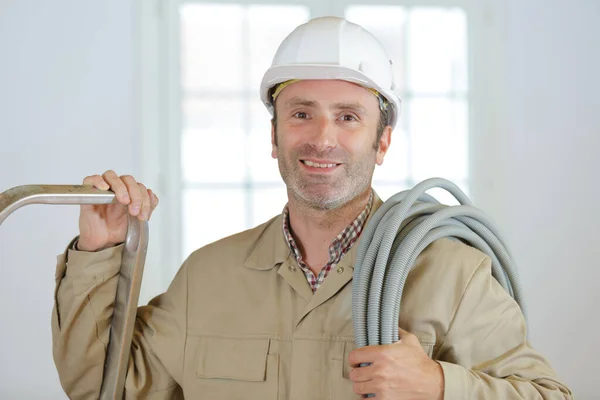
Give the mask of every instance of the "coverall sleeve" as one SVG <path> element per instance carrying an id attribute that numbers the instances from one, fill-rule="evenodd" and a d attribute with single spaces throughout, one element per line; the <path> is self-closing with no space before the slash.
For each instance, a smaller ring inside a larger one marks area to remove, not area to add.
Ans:
<path id="1" fill-rule="evenodd" d="M 65 254 L 59 256 L 56 271 L 55 301 L 52 318 L 53 355 L 63 389 L 71 399 L 99 399 L 103 370 L 109 336 L 109 330 L 116 292 L 123 244 L 115 247 L 92 253 L 68 249 Z M 179 384 L 182 380 L 183 358 L 186 338 L 187 292 L 186 268 L 184 264 L 166 292 L 155 298 L 146 306 L 138 308 L 125 384 L 125 398 L 164 399 L 184 398 Z"/>
<path id="2" fill-rule="evenodd" d="M 491 274 L 490 258 L 486 258 L 473 274 L 465 290 L 445 338 L 435 356 L 443 369 L 445 381 L 445 400 L 484 399 L 573 399 L 570 390 L 558 380 L 548 361 L 532 348 L 527 339 L 525 319 L 518 304 L 502 287 Z"/>

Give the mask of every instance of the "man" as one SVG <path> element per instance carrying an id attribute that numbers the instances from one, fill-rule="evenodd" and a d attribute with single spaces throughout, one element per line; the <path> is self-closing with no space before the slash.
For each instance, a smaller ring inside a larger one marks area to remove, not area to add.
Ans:
<path id="1" fill-rule="evenodd" d="M 283 212 L 264 224 L 199 249 L 187 259 L 167 291 L 138 311 L 125 387 L 126 398 L 289 399 L 349 399 L 372 393 L 377 399 L 570 399 L 570 391 L 557 380 L 549 364 L 527 344 L 524 318 L 517 304 L 492 277 L 490 258 L 470 247 L 444 238 L 433 243 L 422 253 L 408 278 L 403 296 L 400 319 L 401 341 L 392 345 L 354 349 L 351 307 L 352 276 L 358 240 L 370 217 L 382 202 L 370 187 L 375 164 L 381 164 L 389 147 L 400 104 L 394 92 L 389 60 L 377 40 L 361 27 L 336 18 L 317 18 L 297 28 L 282 42 L 261 86 L 261 98 L 273 115 L 271 141 L 288 194 L 288 203 Z M 55 311 L 53 315 L 54 357 L 63 387 L 71 398 L 98 398 L 117 278 L 128 213 L 148 220 L 159 201 L 155 194 L 132 177 L 109 172 L 85 178 L 83 183 L 115 191 L 119 204 L 81 207 L 79 236 L 58 260 Z"/>

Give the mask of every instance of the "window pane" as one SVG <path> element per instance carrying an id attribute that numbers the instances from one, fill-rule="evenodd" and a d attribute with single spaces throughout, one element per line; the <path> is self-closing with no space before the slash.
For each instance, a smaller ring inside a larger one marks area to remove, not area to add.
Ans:
<path id="1" fill-rule="evenodd" d="M 243 61 L 242 32 L 243 10 L 242 5 L 234 4 L 185 4 L 180 7 L 181 33 L 181 61 L 182 83 L 184 90 L 238 90 L 242 87 L 243 71 Z"/>
<path id="2" fill-rule="evenodd" d="M 252 226 L 255 226 L 264 223 L 278 214 L 282 211 L 287 202 L 287 192 L 283 182 L 279 188 L 258 188 L 253 191 L 252 198 L 253 209 L 252 212 Z"/>
<path id="3" fill-rule="evenodd" d="M 298 25 L 305 22 L 309 19 L 309 11 L 307 7 L 290 5 L 250 5 L 247 9 L 248 24 L 249 28 L 248 37 L 249 44 L 248 61 L 250 75 L 250 79 L 246 80 L 247 89 L 257 94 L 263 74 L 270 66 L 278 46 L 289 33 Z"/>
<path id="4" fill-rule="evenodd" d="M 247 139 L 244 134 L 242 117 L 243 101 L 239 99 L 196 99 L 192 98 L 183 101 L 184 123 L 181 141 L 182 171 L 182 179 L 187 182 L 242 182 L 245 175 L 245 143 Z"/>
<path id="5" fill-rule="evenodd" d="M 388 182 L 374 181 L 373 187 L 378 196 L 384 201 L 388 200 L 392 196 L 400 192 L 405 190 L 410 189 L 404 182 L 400 182 L 394 183 Z"/>
<path id="6" fill-rule="evenodd" d="M 399 92 L 403 92 L 406 86 L 404 81 L 405 73 L 405 34 L 407 13 L 405 7 L 395 6 L 351 6 L 346 9 L 346 18 L 350 21 L 359 24 L 369 31 L 380 40 L 392 62 L 397 90 Z"/>
<path id="7" fill-rule="evenodd" d="M 251 114 L 248 159 L 250 176 L 252 180 L 260 182 L 282 182 L 278 167 L 277 160 L 272 158 L 271 153 L 272 148 L 271 143 L 271 115 L 260 101 L 256 101 L 251 103 Z"/>
<path id="8" fill-rule="evenodd" d="M 413 178 L 418 181 L 438 176 L 451 180 L 463 181 L 467 179 L 468 143 L 467 133 L 468 129 L 468 114 L 467 105 L 465 100 L 429 98 L 415 98 L 408 104 L 411 136 L 411 153 Z"/>
<path id="9" fill-rule="evenodd" d="M 382 200 L 385 201 L 396 194 L 403 191 L 412 189 L 418 182 L 410 184 L 404 183 L 374 182 L 373 187 Z M 458 201 L 450 193 L 443 189 L 435 188 L 426 192 L 443 204 L 450 205 L 459 205 Z M 465 182 L 457 181 L 452 181 L 468 196 L 467 186 Z"/>
<path id="10" fill-rule="evenodd" d="M 222 238 L 238 232 L 245 228 L 245 219 L 246 211 L 244 206 L 246 195 L 243 189 L 222 189 L 214 190 L 184 189 L 182 198 L 183 206 L 182 214 L 183 218 L 182 224 L 183 234 L 183 258 L 187 257 L 190 253 L 200 247 Z"/>
<path id="11" fill-rule="evenodd" d="M 379 181 L 402 181 L 408 178 L 408 145 L 406 132 L 403 130 L 401 126 L 397 126 L 392 133 L 390 146 L 384 158 L 384 163 L 380 166 L 376 165 L 374 175 L 374 180 Z"/>
<path id="12" fill-rule="evenodd" d="M 436 199 L 441 203 L 450 206 L 459 205 L 459 203 L 454 196 L 447 191 L 443 189 L 439 188 L 435 188 L 426 192 L 432 196 Z M 457 185 L 461 191 L 462 190 L 468 197 L 468 193 L 466 189 L 466 183 L 454 180 L 453 183 Z"/>
<path id="13" fill-rule="evenodd" d="M 464 92 L 468 89 L 467 80 L 466 17 L 464 11 L 459 9 L 427 8 L 420 8 L 411 9 L 409 16 L 408 43 L 408 63 L 409 89 L 415 92 L 430 93 Z"/>

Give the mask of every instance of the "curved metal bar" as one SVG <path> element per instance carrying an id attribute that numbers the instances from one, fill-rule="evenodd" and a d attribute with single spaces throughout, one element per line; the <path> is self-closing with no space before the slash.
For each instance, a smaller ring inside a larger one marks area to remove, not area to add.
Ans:
<path id="1" fill-rule="evenodd" d="M 0 194 L 0 224 L 13 212 L 19 208 L 29 204 L 109 204 L 115 201 L 115 194 L 110 191 L 102 191 L 91 186 L 77 185 L 25 185 L 12 188 Z"/>
<path id="2" fill-rule="evenodd" d="M 123 251 L 114 309 L 111 324 L 110 340 L 108 346 L 100 399 L 106 399 L 119 400 L 123 398 L 124 386 L 129 359 L 132 339 L 135 323 L 144 265 L 146 257 L 149 233 L 147 221 L 140 221 L 135 217 L 129 215 L 127 235 Z"/>
<path id="3" fill-rule="evenodd" d="M 141 221 L 129 215 L 128 228 L 123 251 L 114 309 L 111 322 L 110 339 L 107 351 L 100 398 L 105 399 L 119 400 L 123 398 L 124 385 L 142 279 L 144 265 L 147 252 L 148 238 L 149 234 L 147 221 Z M 19 208 L 29 204 L 62 204 L 66 205 L 87 204 L 108 204 L 116 202 L 114 192 L 101 190 L 85 185 L 25 185 L 12 188 L 0 194 L 0 225 L 13 212 Z"/>

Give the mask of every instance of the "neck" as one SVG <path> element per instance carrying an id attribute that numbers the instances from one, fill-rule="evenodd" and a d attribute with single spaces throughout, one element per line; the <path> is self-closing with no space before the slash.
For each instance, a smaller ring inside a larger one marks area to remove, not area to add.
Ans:
<path id="1" fill-rule="evenodd" d="M 301 200 L 290 195 L 288 206 L 290 227 L 297 245 L 301 252 L 304 261 L 316 275 L 329 260 L 329 247 L 338 234 L 352 222 L 367 205 L 371 191 L 370 187 L 355 198 L 339 207 L 331 210 L 315 209 Z"/>

